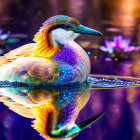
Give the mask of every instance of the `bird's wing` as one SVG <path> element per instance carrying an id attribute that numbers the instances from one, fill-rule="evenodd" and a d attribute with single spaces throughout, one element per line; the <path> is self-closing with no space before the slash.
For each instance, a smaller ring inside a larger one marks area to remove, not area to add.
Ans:
<path id="1" fill-rule="evenodd" d="M 9 109 L 24 117 L 29 118 L 34 118 L 33 112 L 32 108 L 25 105 L 20 104 L 13 101 L 9 98 L 5 96 L 1 97 L 0 98 L 0 102 L 3 102 L 7 107 L 8 105 Z"/>
<path id="2" fill-rule="evenodd" d="M 36 43 L 29 43 L 31 44 L 27 44 L 20 47 L 11 51 L 3 56 L 0 57 L 0 66 L 4 65 L 5 64 L 9 64 L 7 63 L 11 62 L 16 59 L 23 57 L 27 57 L 31 56 L 34 49 L 35 49 Z"/>

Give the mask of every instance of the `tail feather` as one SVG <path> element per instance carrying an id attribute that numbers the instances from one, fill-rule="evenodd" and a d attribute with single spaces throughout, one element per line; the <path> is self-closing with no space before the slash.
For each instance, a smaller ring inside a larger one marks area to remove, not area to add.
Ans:
<path id="1" fill-rule="evenodd" d="M 36 43 L 30 43 L 25 45 L 24 45 L 16 49 L 12 50 L 11 51 L 7 53 L 3 56 L 0 57 L 0 66 L 5 65 L 3 64 L 7 64 L 19 58 L 23 57 L 27 57 L 31 56 L 34 49 L 35 49 Z"/>
<path id="2" fill-rule="evenodd" d="M 0 66 L 2 66 L 10 62 L 8 60 L 5 56 L 1 56 L 0 59 Z"/>

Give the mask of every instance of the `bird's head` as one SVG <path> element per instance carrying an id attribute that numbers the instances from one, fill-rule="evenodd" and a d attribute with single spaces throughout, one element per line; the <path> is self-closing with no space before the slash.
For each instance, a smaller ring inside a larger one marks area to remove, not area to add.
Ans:
<path id="1" fill-rule="evenodd" d="M 92 125 L 92 123 L 99 119 L 99 118 L 103 116 L 104 112 L 101 113 L 93 117 L 78 124 L 73 124 L 63 127 L 58 130 L 56 130 L 52 131 L 51 136 L 57 139 L 57 138 L 64 139 L 71 139 L 76 136 L 83 130 L 88 127 Z"/>
<path id="2" fill-rule="evenodd" d="M 54 48 L 54 51 L 57 51 L 59 45 L 63 45 L 66 44 L 67 41 L 72 40 L 73 40 L 81 34 L 86 34 L 93 35 L 102 36 L 102 32 L 101 34 L 99 31 L 86 27 L 82 25 L 75 19 L 68 16 L 61 15 L 57 15 L 50 18 L 43 23 L 43 26 L 35 36 L 34 39 L 35 43 L 36 41 L 38 45 L 38 52 L 40 48 L 41 52 L 43 50 L 46 45 L 47 47 L 47 52 L 50 48 L 52 53 L 50 56 L 53 55 L 53 49 L 51 48 Z M 49 55 L 48 53 L 47 55 Z"/>
<path id="3" fill-rule="evenodd" d="M 66 44 L 64 43 L 68 40 L 75 39 L 78 35 L 83 34 L 97 35 L 100 36 L 102 35 L 99 31 L 92 29 L 86 27 L 82 25 L 75 19 L 67 16 L 62 15 L 59 15 L 52 17 L 45 22 L 44 21 L 44 25 L 43 27 L 50 25 L 55 25 L 50 29 L 52 33 L 52 38 L 55 43 Z"/>

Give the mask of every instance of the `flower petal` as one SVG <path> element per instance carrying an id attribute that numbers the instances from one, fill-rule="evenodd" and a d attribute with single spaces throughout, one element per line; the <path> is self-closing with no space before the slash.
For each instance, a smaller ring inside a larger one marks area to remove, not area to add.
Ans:
<path id="1" fill-rule="evenodd" d="M 108 51 L 106 47 L 104 46 L 100 46 L 99 49 L 105 52 L 107 52 Z"/>

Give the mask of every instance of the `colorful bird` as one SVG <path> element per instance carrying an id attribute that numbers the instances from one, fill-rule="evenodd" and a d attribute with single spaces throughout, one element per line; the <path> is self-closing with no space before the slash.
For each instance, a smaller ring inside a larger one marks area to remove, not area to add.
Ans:
<path id="1" fill-rule="evenodd" d="M 77 83 L 82 83 L 86 81 L 89 75 L 90 71 L 90 61 L 88 56 L 86 52 L 73 40 L 81 34 L 85 34 L 96 35 L 101 36 L 102 34 L 98 31 L 88 28 L 82 25 L 75 19 L 67 16 L 61 15 L 56 16 L 52 17 L 45 21 L 39 32 L 35 34 L 34 41 L 37 43 L 31 43 L 20 47 L 16 49 L 11 51 L 0 58 L 0 66 L 1 64 L 0 70 L 1 74 L 0 76 L 0 80 L 7 80 L 11 82 L 15 81 L 29 83 L 33 83 L 35 84 L 41 82 L 45 82 L 49 84 L 56 85 L 62 84 Z"/>
<path id="2" fill-rule="evenodd" d="M 7 106 L 13 111 L 24 117 L 32 119 L 34 119 L 32 127 L 37 130 L 40 134 L 40 135 L 46 139 L 53 140 L 62 140 L 60 139 L 66 140 L 70 139 L 69 140 L 78 135 L 79 132 L 88 127 L 95 121 L 100 118 L 103 114 L 103 112 L 89 119 L 78 124 L 75 123 L 76 120 L 81 110 L 85 105 L 88 101 L 90 96 L 89 87 L 88 83 L 86 85 L 75 87 L 48 87 L 46 88 L 32 87 L 27 88 L 27 87 L 2 88 L 0 90 L 1 94 L 3 94 L 3 97 L 0 97 L 0 102 L 2 102 Z"/>

